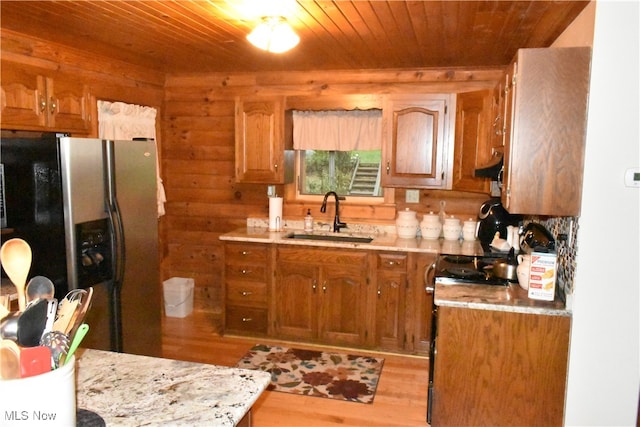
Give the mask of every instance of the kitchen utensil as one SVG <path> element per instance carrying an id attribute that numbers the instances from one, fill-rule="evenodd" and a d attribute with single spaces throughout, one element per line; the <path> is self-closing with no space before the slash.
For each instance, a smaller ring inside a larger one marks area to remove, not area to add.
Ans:
<path id="1" fill-rule="evenodd" d="M 522 215 L 512 215 L 503 207 L 499 198 L 492 198 L 483 203 L 478 214 L 479 221 L 477 235 L 478 238 L 485 248 L 489 246 L 493 240 L 496 233 L 499 233 L 499 237 L 506 240 L 507 236 L 507 225 L 518 225 L 522 219 Z"/>
<path id="2" fill-rule="evenodd" d="M 511 248 L 508 254 L 507 259 L 498 259 L 493 263 L 492 268 L 493 274 L 498 277 L 504 279 L 511 281 L 517 281 L 518 278 L 517 273 L 517 261 L 514 255 L 514 250 L 515 249 Z"/>
<path id="3" fill-rule="evenodd" d="M 20 346 L 27 347 L 31 347 L 38 346 L 46 325 L 47 319 L 47 311 L 49 307 L 48 301 L 43 299 L 33 301 L 33 302 L 27 306 L 18 319 L 17 332 L 17 342 Z"/>
<path id="4" fill-rule="evenodd" d="M 20 378 L 20 349 L 14 341 L 8 340 L 2 340 L 0 343 L 0 379 L 7 380 Z"/>
<path id="5" fill-rule="evenodd" d="M 74 314 L 72 322 L 66 333 L 73 339 L 75 333 L 82 323 L 91 304 L 93 293 L 93 287 L 88 288 L 82 293 L 80 302 Z"/>
<path id="6" fill-rule="evenodd" d="M 530 253 L 534 251 L 539 252 L 549 252 L 555 250 L 555 241 L 552 235 L 545 227 L 540 224 L 531 222 L 525 226 L 520 239 L 520 246 L 523 251 L 527 253 Z"/>
<path id="7" fill-rule="evenodd" d="M 26 287 L 26 299 L 27 303 L 38 298 L 49 299 L 49 300 L 54 298 L 55 287 L 52 281 L 46 277 L 42 276 L 36 276 L 30 279 Z"/>
<path id="8" fill-rule="evenodd" d="M 26 241 L 18 238 L 14 238 L 5 242 L 0 249 L 0 260 L 7 275 L 17 289 L 19 310 L 24 311 L 26 306 L 25 293 L 25 288 L 26 282 L 32 261 L 32 252 L 30 247 Z"/>
<path id="9" fill-rule="evenodd" d="M 51 363 L 55 370 L 59 367 L 60 359 L 62 355 L 67 354 L 70 346 L 70 341 L 69 337 L 65 334 L 59 331 L 51 331 L 44 334 L 41 340 L 41 345 L 48 347 L 50 351 L 51 357 Z"/>
<path id="10" fill-rule="evenodd" d="M 72 325 L 73 318 L 78 306 L 80 301 L 78 299 L 70 300 L 68 295 L 59 303 L 57 317 L 55 321 L 52 329 L 55 331 L 59 331 L 66 334 Z"/>
<path id="11" fill-rule="evenodd" d="M 41 374 L 46 372 L 51 371 L 51 354 L 49 348 L 44 346 L 37 346 L 35 347 L 27 347 L 22 349 L 20 353 L 20 377 L 23 378 L 29 377 Z"/>
<path id="12" fill-rule="evenodd" d="M 7 340 L 17 341 L 18 321 L 20 316 L 20 312 L 16 311 L 17 312 L 12 312 L 5 316 L 0 323 L 0 338 Z"/>
<path id="13" fill-rule="evenodd" d="M 64 354 L 64 359 L 61 364 L 61 366 L 67 363 L 67 361 L 71 359 L 76 350 L 86 335 L 89 329 L 89 324 L 83 323 L 77 330 L 76 334 L 72 338 L 71 345 L 68 352 L 65 356 Z"/>

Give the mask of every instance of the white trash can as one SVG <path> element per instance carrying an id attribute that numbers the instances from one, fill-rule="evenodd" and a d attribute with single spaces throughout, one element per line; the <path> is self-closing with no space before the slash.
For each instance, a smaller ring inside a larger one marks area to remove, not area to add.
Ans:
<path id="1" fill-rule="evenodd" d="M 192 313 L 193 308 L 194 286 L 194 280 L 190 278 L 173 277 L 163 282 L 163 289 L 165 313 L 167 317 L 175 317 L 182 318 L 187 316 Z"/>

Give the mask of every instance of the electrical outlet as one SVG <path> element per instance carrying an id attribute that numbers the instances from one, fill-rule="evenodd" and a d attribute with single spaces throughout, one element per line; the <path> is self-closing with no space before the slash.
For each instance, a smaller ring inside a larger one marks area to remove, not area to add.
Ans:
<path id="1" fill-rule="evenodd" d="M 267 196 L 270 197 L 275 197 L 276 195 L 276 190 L 275 185 L 268 185 L 267 190 Z"/>
<path id="2" fill-rule="evenodd" d="M 406 190 L 406 203 L 419 203 L 419 190 Z"/>

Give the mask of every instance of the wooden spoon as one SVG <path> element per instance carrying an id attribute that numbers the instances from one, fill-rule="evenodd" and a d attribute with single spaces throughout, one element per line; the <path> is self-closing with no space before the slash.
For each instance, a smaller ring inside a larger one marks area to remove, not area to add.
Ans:
<path id="1" fill-rule="evenodd" d="M 19 310 L 24 311 L 26 305 L 25 292 L 25 287 L 32 261 L 32 252 L 30 247 L 26 241 L 18 238 L 14 238 L 5 242 L 0 249 L 0 260 L 7 275 L 17 289 Z"/>

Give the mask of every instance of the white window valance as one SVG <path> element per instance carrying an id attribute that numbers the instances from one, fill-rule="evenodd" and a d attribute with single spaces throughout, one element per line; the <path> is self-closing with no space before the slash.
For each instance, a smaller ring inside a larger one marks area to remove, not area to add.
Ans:
<path id="1" fill-rule="evenodd" d="M 294 149 L 301 150 L 347 151 L 360 150 L 377 150 L 381 149 L 382 133 L 382 110 L 361 110 L 303 111 L 295 110 L 293 114 L 293 141 Z"/>
<path id="2" fill-rule="evenodd" d="M 131 140 L 135 138 L 147 138 L 155 140 L 157 149 L 156 126 L 156 118 L 157 112 L 155 108 L 118 102 L 99 101 L 97 102 L 98 108 L 98 124 L 99 138 L 103 139 L 118 140 Z M 160 169 L 157 155 L 156 154 L 157 174 L 157 191 L 158 217 L 165 214 L 164 204 L 166 199 L 163 182 L 160 176 Z"/>

